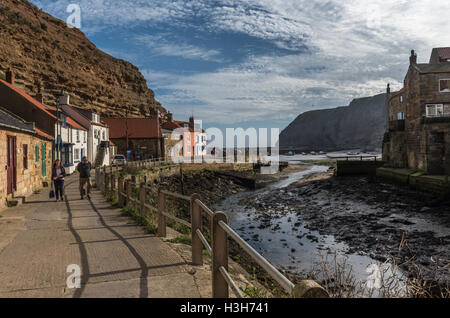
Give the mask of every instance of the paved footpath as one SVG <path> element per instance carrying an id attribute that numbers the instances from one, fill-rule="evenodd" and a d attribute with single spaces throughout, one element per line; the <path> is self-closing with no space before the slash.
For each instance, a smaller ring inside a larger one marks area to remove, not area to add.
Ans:
<path id="1" fill-rule="evenodd" d="M 0 212 L 0 297 L 178 297 L 201 297 L 200 292 L 194 277 L 188 273 L 191 268 L 175 250 L 159 238 L 145 233 L 142 227 L 134 225 L 131 219 L 120 215 L 120 209 L 111 207 L 99 192 L 94 189 L 90 200 L 80 200 L 77 177 L 73 176 L 66 178 L 66 202 L 48 201 L 48 189 L 28 198 L 24 204 Z M 82 284 L 80 289 L 68 289 L 66 281 L 71 273 L 67 273 L 67 267 L 71 264 L 78 264 L 82 272 Z"/>

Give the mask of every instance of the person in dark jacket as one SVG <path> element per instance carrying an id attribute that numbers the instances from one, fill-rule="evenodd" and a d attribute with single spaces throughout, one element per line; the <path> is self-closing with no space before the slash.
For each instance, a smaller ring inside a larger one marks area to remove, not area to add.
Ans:
<path id="1" fill-rule="evenodd" d="M 64 179 L 66 176 L 65 168 L 64 167 L 59 159 L 56 159 L 53 166 L 52 171 L 52 179 L 54 183 L 56 200 L 57 202 L 59 199 L 64 202 Z"/>
<path id="2" fill-rule="evenodd" d="M 87 194 L 88 199 L 90 199 L 91 181 L 91 172 L 92 166 L 90 162 L 88 161 L 87 157 L 83 157 L 81 162 L 78 164 L 77 169 L 80 175 L 79 176 L 79 187 L 81 199 L 83 200 L 85 194 Z M 87 186 L 86 192 L 84 188 L 86 184 Z"/>

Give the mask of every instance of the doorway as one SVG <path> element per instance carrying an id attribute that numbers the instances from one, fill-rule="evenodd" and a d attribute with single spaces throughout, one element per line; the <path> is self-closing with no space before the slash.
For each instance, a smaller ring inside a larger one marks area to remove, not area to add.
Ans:
<path id="1" fill-rule="evenodd" d="M 16 137 L 12 136 L 7 136 L 7 190 L 7 194 L 13 194 L 16 190 L 16 151 L 17 153 L 16 146 Z"/>

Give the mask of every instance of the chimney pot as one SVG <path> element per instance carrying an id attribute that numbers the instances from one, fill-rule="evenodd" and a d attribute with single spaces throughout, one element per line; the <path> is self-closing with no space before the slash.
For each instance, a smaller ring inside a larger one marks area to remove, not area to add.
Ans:
<path id="1" fill-rule="evenodd" d="M 414 50 L 411 50 L 410 63 L 411 64 L 417 64 L 417 55 Z"/>
<path id="2" fill-rule="evenodd" d="M 70 105 L 70 96 L 62 90 L 61 95 L 59 97 L 59 105 L 61 106 L 66 105 Z"/>
<path id="3" fill-rule="evenodd" d="M 15 83 L 15 74 L 12 70 L 11 68 L 7 68 L 9 69 L 7 70 L 5 75 L 6 79 L 6 83 L 7 82 L 12 85 L 16 84 Z"/>

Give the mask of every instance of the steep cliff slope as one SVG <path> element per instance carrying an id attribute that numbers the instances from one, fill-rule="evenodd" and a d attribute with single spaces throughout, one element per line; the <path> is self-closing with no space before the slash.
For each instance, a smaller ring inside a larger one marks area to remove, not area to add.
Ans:
<path id="1" fill-rule="evenodd" d="M 37 93 L 39 81 L 44 89 L 45 104 L 54 105 L 56 101 L 55 95 L 63 88 L 72 95 L 71 103 L 82 108 L 94 110 L 103 115 L 114 117 L 125 113 L 125 105 L 130 106 L 130 116 L 154 116 L 157 109 L 164 111 L 160 103 L 155 100 L 153 91 L 149 89 L 143 76 L 135 66 L 128 62 L 113 57 L 99 50 L 77 29 L 67 27 L 66 23 L 51 16 L 25 0 L 1 0 L 0 5 L 0 76 L 4 76 L 4 72 L 9 66 L 15 71 L 18 85 L 22 85 L 25 90 L 33 96 Z"/>
<path id="2" fill-rule="evenodd" d="M 373 149 L 377 149 L 381 148 L 383 135 L 386 129 L 386 117 L 385 102 L 386 94 L 382 94 L 371 97 L 363 98 L 353 100 L 349 106 L 306 112 L 297 117 L 287 128 L 283 130 L 280 136 L 280 144 L 281 148 L 287 148 L 291 147 L 301 150 L 337 150 L 357 148 Z"/>

